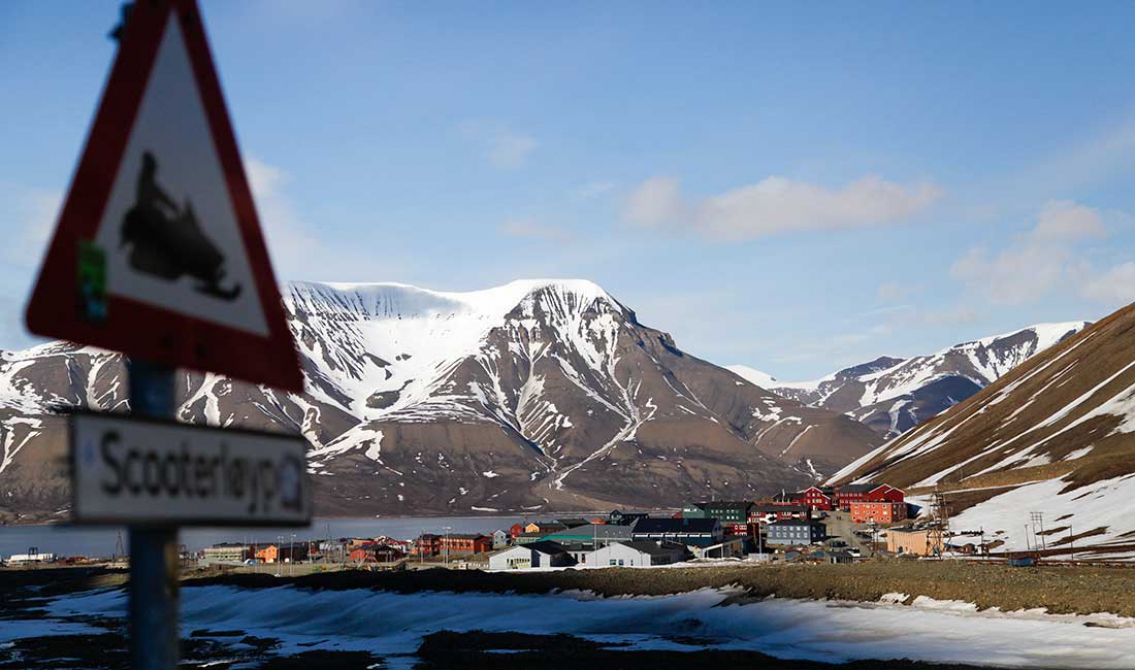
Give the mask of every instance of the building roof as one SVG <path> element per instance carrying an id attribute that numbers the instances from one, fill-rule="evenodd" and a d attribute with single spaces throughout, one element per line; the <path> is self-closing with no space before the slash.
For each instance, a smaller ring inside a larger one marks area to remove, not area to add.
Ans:
<path id="1" fill-rule="evenodd" d="M 488 536 L 479 533 L 475 534 L 464 534 L 452 533 L 443 537 L 443 541 L 447 536 L 450 540 L 455 539 L 472 540 L 483 539 L 489 539 Z"/>
<path id="2" fill-rule="evenodd" d="M 562 518 L 554 520 L 569 529 L 590 524 L 587 520 L 582 518 Z"/>
<path id="3" fill-rule="evenodd" d="M 588 524 L 557 532 L 546 536 L 548 540 L 559 541 L 566 539 L 575 540 L 582 537 L 584 541 L 588 539 L 612 540 L 631 539 L 633 529 L 637 526 L 638 521 L 628 526 L 604 524 Z"/>
<path id="4" fill-rule="evenodd" d="M 803 505 L 778 505 L 765 504 L 754 506 L 753 511 L 760 513 L 803 513 L 810 512 L 810 507 Z"/>
<path id="5" fill-rule="evenodd" d="M 886 485 L 876 484 L 849 484 L 841 487 L 837 493 L 867 493 Z"/>
<path id="6" fill-rule="evenodd" d="M 665 519 L 644 518 L 638 520 L 633 529 L 633 535 L 646 534 L 687 533 L 712 533 L 721 526 L 716 518 L 699 518 Z"/>
<path id="7" fill-rule="evenodd" d="M 625 541 L 617 543 L 628 547 L 638 552 L 653 556 L 665 556 L 677 553 L 685 554 L 685 546 L 679 543 L 667 541 L 637 540 L 633 541 Z"/>
<path id="8" fill-rule="evenodd" d="M 774 526 L 799 526 L 803 525 L 814 526 L 824 526 L 825 524 L 820 521 L 812 519 L 787 519 L 785 520 L 780 520 L 769 525 Z"/>
<path id="9" fill-rule="evenodd" d="M 695 503 L 696 506 L 703 510 L 712 509 L 731 509 L 743 511 L 747 510 L 755 504 L 747 501 L 711 501 L 707 502 Z"/>
<path id="10" fill-rule="evenodd" d="M 532 549 L 541 553 L 551 555 L 567 553 L 567 550 L 564 546 L 557 542 L 546 540 L 520 545 L 520 546 L 526 549 Z"/>

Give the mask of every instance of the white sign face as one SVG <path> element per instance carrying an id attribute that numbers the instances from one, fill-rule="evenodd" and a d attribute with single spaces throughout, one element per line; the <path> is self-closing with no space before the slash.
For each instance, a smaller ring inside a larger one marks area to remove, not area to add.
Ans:
<path id="1" fill-rule="evenodd" d="M 269 334 L 227 184 L 176 14 L 171 14 L 95 239 L 106 256 L 106 293 L 169 309 L 260 336 Z"/>
<path id="2" fill-rule="evenodd" d="M 73 516 L 76 523 L 117 524 L 240 525 L 308 525 L 312 517 L 310 482 L 306 467 L 306 441 L 298 437 L 187 425 L 169 422 L 106 414 L 76 414 L 70 418 L 73 472 Z"/>

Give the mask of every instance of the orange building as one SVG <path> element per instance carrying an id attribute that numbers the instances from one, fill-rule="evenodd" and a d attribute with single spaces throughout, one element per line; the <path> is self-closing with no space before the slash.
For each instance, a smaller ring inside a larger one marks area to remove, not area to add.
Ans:
<path id="1" fill-rule="evenodd" d="M 899 555 L 926 556 L 937 555 L 941 553 L 943 548 L 940 540 L 932 540 L 928 530 L 902 530 L 892 529 L 887 531 L 887 551 Z"/>
<path id="2" fill-rule="evenodd" d="M 276 563 L 279 559 L 279 548 L 275 545 L 265 545 L 267 546 L 257 547 L 255 554 L 255 558 L 262 563 Z"/>
<path id="3" fill-rule="evenodd" d="M 888 524 L 900 522 L 907 518 L 905 503 L 885 501 L 873 502 L 860 501 L 850 503 L 850 515 L 853 523 L 866 523 L 872 520 L 879 524 Z"/>

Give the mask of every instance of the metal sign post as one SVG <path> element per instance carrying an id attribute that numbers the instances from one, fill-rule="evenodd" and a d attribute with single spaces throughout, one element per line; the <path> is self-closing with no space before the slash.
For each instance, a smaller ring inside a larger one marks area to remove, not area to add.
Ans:
<path id="1" fill-rule="evenodd" d="M 176 667 L 179 656 L 178 605 L 178 527 L 169 525 L 135 526 L 129 528 L 131 578 L 129 583 L 130 651 L 133 669 L 161 670 Z M 144 361 L 129 361 L 129 388 L 131 411 L 134 415 L 156 418 L 173 418 L 175 407 L 174 370 Z"/>

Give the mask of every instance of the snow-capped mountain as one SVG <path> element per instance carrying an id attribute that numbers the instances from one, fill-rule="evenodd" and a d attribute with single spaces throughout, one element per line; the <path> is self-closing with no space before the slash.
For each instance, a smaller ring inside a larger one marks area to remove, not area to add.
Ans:
<path id="1" fill-rule="evenodd" d="M 741 366 L 730 366 L 730 370 L 779 395 L 812 406 L 845 413 L 889 438 L 899 435 L 918 424 L 967 399 L 1031 357 L 1084 329 L 1088 322 L 1075 322 L 1039 324 L 1016 331 L 958 344 L 933 354 L 906 359 L 885 357 L 839 371 L 818 380 L 806 382 L 780 383 L 763 373 Z"/>
<path id="2" fill-rule="evenodd" d="M 883 446 L 839 472 L 831 481 L 882 481 L 920 493 L 937 486 L 946 491 L 953 531 L 982 530 L 1011 549 L 1025 549 L 1030 539 L 1020 529 L 1031 522 L 1030 512 L 1042 512 L 1049 549 L 1070 550 L 1073 539 L 1079 557 L 1090 544 L 1096 557 L 1135 553 L 1135 518 L 1130 513 L 1135 480 L 1135 304 L 1121 310 L 1023 363 L 965 402 Z"/>
<path id="3" fill-rule="evenodd" d="M 285 394 L 211 374 L 186 373 L 179 412 L 181 420 L 303 433 L 314 446 L 309 458 L 320 513 L 456 513 L 483 510 L 601 508 L 610 505 L 672 505 L 696 496 L 751 496 L 798 485 L 834 471 L 881 442 L 880 437 L 848 417 L 777 396 L 678 348 L 669 335 L 640 324 L 632 311 L 595 284 L 585 281 L 522 281 L 483 291 L 451 294 L 395 284 L 337 284 L 293 283 L 284 287 L 285 305 L 308 383 L 304 395 Z M 21 352 L 8 352 L 0 364 L 0 419 L 4 433 L 0 488 L 8 508 L 56 508 L 65 504 L 65 479 L 58 468 L 63 442 L 58 419 L 43 414 L 47 406 L 91 406 L 121 410 L 125 405 L 123 360 L 114 354 L 58 342 Z"/>

